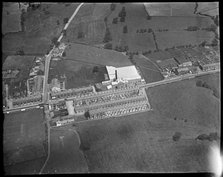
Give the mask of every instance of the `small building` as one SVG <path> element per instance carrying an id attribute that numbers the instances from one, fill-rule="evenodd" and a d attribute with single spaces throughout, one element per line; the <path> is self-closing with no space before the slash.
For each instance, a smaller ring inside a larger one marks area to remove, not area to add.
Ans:
<path id="1" fill-rule="evenodd" d="M 186 61 L 188 62 L 183 62 L 183 63 L 178 66 L 180 67 L 187 67 L 192 66 L 192 62 L 190 61 Z"/>
<path id="2" fill-rule="evenodd" d="M 203 65 L 202 67 L 204 71 L 216 70 L 220 70 L 220 62 L 216 63 L 211 63 Z"/>
<path id="3" fill-rule="evenodd" d="M 16 78 L 20 71 L 17 69 L 13 70 L 6 70 L 2 72 L 3 78 L 4 79 L 12 79 Z"/>
<path id="4" fill-rule="evenodd" d="M 170 59 L 163 60 L 159 62 L 157 62 L 162 71 L 165 71 L 174 69 L 178 68 L 178 62 L 174 59 L 176 58 L 168 58 Z"/>

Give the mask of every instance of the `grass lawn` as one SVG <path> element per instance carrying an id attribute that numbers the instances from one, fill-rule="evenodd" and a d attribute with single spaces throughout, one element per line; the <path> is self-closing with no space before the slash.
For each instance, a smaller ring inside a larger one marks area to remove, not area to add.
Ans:
<path id="1" fill-rule="evenodd" d="M 93 121 L 86 123 L 78 123 L 78 131 L 80 135 L 84 153 L 86 156 L 90 172 L 129 172 L 133 171 L 156 172 L 188 172 L 209 171 L 208 164 L 208 155 L 212 142 L 195 140 L 197 136 L 203 133 L 219 132 L 219 108 L 219 100 L 215 99 L 210 92 L 204 89 L 200 89 L 196 87 L 195 79 L 193 79 L 152 88 L 146 91 L 153 110 L 151 111 L 123 117 L 103 120 Z M 172 138 L 175 132 L 181 132 L 182 135 L 179 141 L 175 142 Z"/>
<path id="2" fill-rule="evenodd" d="M 217 2 L 198 2 L 198 5 L 197 12 L 199 12 L 213 16 L 219 15 L 219 8 L 216 7 L 219 7 L 219 3 Z"/>
<path id="3" fill-rule="evenodd" d="M 50 140 L 51 146 L 51 152 L 49 160 L 43 171 L 43 173 L 48 173 L 52 174 L 59 173 L 84 173 L 88 172 L 87 163 L 86 165 L 85 159 L 83 155 L 79 149 L 79 143 L 77 135 L 71 130 L 71 131 L 65 128 L 53 128 L 55 129 L 51 129 L 51 142 Z"/>
<path id="4" fill-rule="evenodd" d="M 4 156 L 4 166 L 10 166 L 5 169 L 9 169 L 9 174 L 10 173 L 16 174 L 18 169 L 17 163 L 25 162 L 31 160 L 35 160 L 43 157 L 46 155 L 43 144 L 45 140 L 45 127 L 43 123 L 43 111 L 40 109 L 34 109 L 23 112 L 19 112 L 7 114 L 5 115 L 4 124 L 3 142 Z M 33 170 L 37 170 L 39 169 L 34 169 L 31 165 L 30 170 L 28 167 L 23 173 L 29 172 Z M 32 163 L 38 163 L 37 161 Z M 11 169 L 15 169 L 15 172 Z M 8 173 L 8 171 L 5 172 Z"/>

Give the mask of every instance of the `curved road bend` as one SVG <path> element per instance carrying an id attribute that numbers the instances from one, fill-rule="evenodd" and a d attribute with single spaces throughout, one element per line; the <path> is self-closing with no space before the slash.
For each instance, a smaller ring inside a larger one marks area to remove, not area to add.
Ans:
<path id="1" fill-rule="evenodd" d="M 46 103 L 48 100 L 47 93 L 48 95 L 47 88 L 48 78 L 49 70 L 49 66 L 50 62 L 52 55 L 51 57 L 52 52 L 55 48 L 55 44 L 53 48 L 51 51 L 50 51 L 48 55 L 46 55 L 45 64 L 44 76 L 43 93 L 43 103 Z M 44 164 L 39 173 L 40 174 L 41 174 L 45 167 L 49 159 L 50 153 L 50 127 L 48 119 L 46 122 L 47 122 L 48 132 L 48 153 L 47 158 Z M 68 22 L 65 26 L 64 29 L 66 30 L 71 22 L 78 12 L 81 7 L 84 3 L 81 3 L 76 9 L 73 14 L 70 18 Z M 63 33 L 61 33 L 61 35 L 58 40 L 59 43 L 63 36 Z"/>

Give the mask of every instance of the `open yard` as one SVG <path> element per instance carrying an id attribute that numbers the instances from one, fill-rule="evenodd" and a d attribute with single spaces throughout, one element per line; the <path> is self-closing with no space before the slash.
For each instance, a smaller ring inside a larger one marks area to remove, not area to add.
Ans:
<path id="1" fill-rule="evenodd" d="M 220 114 L 219 116 L 220 107 L 219 102 L 208 90 L 197 88 L 195 79 L 193 79 L 152 88 L 147 91 L 148 97 L 151 103 L 153 110 L 151 111 L 118 118 L 112 118 L 104 120 L 92 121 L 85 123 L 78 123 L 78 131 L 80 135 L 82 145 L 82 149 L 86 157 L 90 172 L 131 172 L 135 171 L 146 172 L 205 172 L 210 170 L 208 165 L 209 161 L 208 156 L 212 142 L 205 140 L 194 140 L 197 136 L 204 133 L 208 134 L 212 132 L 218 132 L 219 137 Z M 177 132 L 181 133 L 180 141 L 173 141 L 173 135 Z"/>
<path id="2" fill-rule="evenodd" d="M 20 174 L 32 173 L 39 170 L 38 164 L 36 167 L 31 165 L 30 168 L 23 167 L 25 171 L 21 171 L 17 168 L 20 166 L 21 167 L 26 164 L 26 161 L 31 161 L 31 163 L 39 164 L 41 160 L 37 160 L 46 156 L 46 153 L 44 148 L 45 134 L 45 127 L 43 121 L 43 111 L 40 109 L 33 109 L 23 112 L 18 112 L 14 113 L 6 114 L 4 120 L 3 143 L 4 159 L 4 163 L 6 174 L 17 174 L 17 172 Z"/>
<path id="3" fill-rule="evenodd" d="M 58 173 L 84 173 L 88 172 L 88 168 L 84 157 L 82 153 L 79 149 L 80 144 L 79 143 L 77 135 L 71 128 L 71 130 L 64 128 L 53 128 L 55 129 L 51 129 L 51 141 L 50 139 L 51 146 L 50 157 L 48 162 L 43 171 L 43 173 L 57 174 Z"/>

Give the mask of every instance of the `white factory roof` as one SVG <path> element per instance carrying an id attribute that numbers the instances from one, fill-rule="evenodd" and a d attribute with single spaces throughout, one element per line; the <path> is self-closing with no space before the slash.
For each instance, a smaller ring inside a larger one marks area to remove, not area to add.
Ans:
<path id="1" fill-rule="evenodd" d="M 120 67 L 117 68 L 112 66 L 106 66 L 106 67 L 109 77 L 110 80 L 115 79 L 115 70 L 117 70 L 117 79 L 132 80 L 137 79 L 141 79 L 141 77 L 138 72 L 135 66 L 133 65 L 130 66 Z"/>

